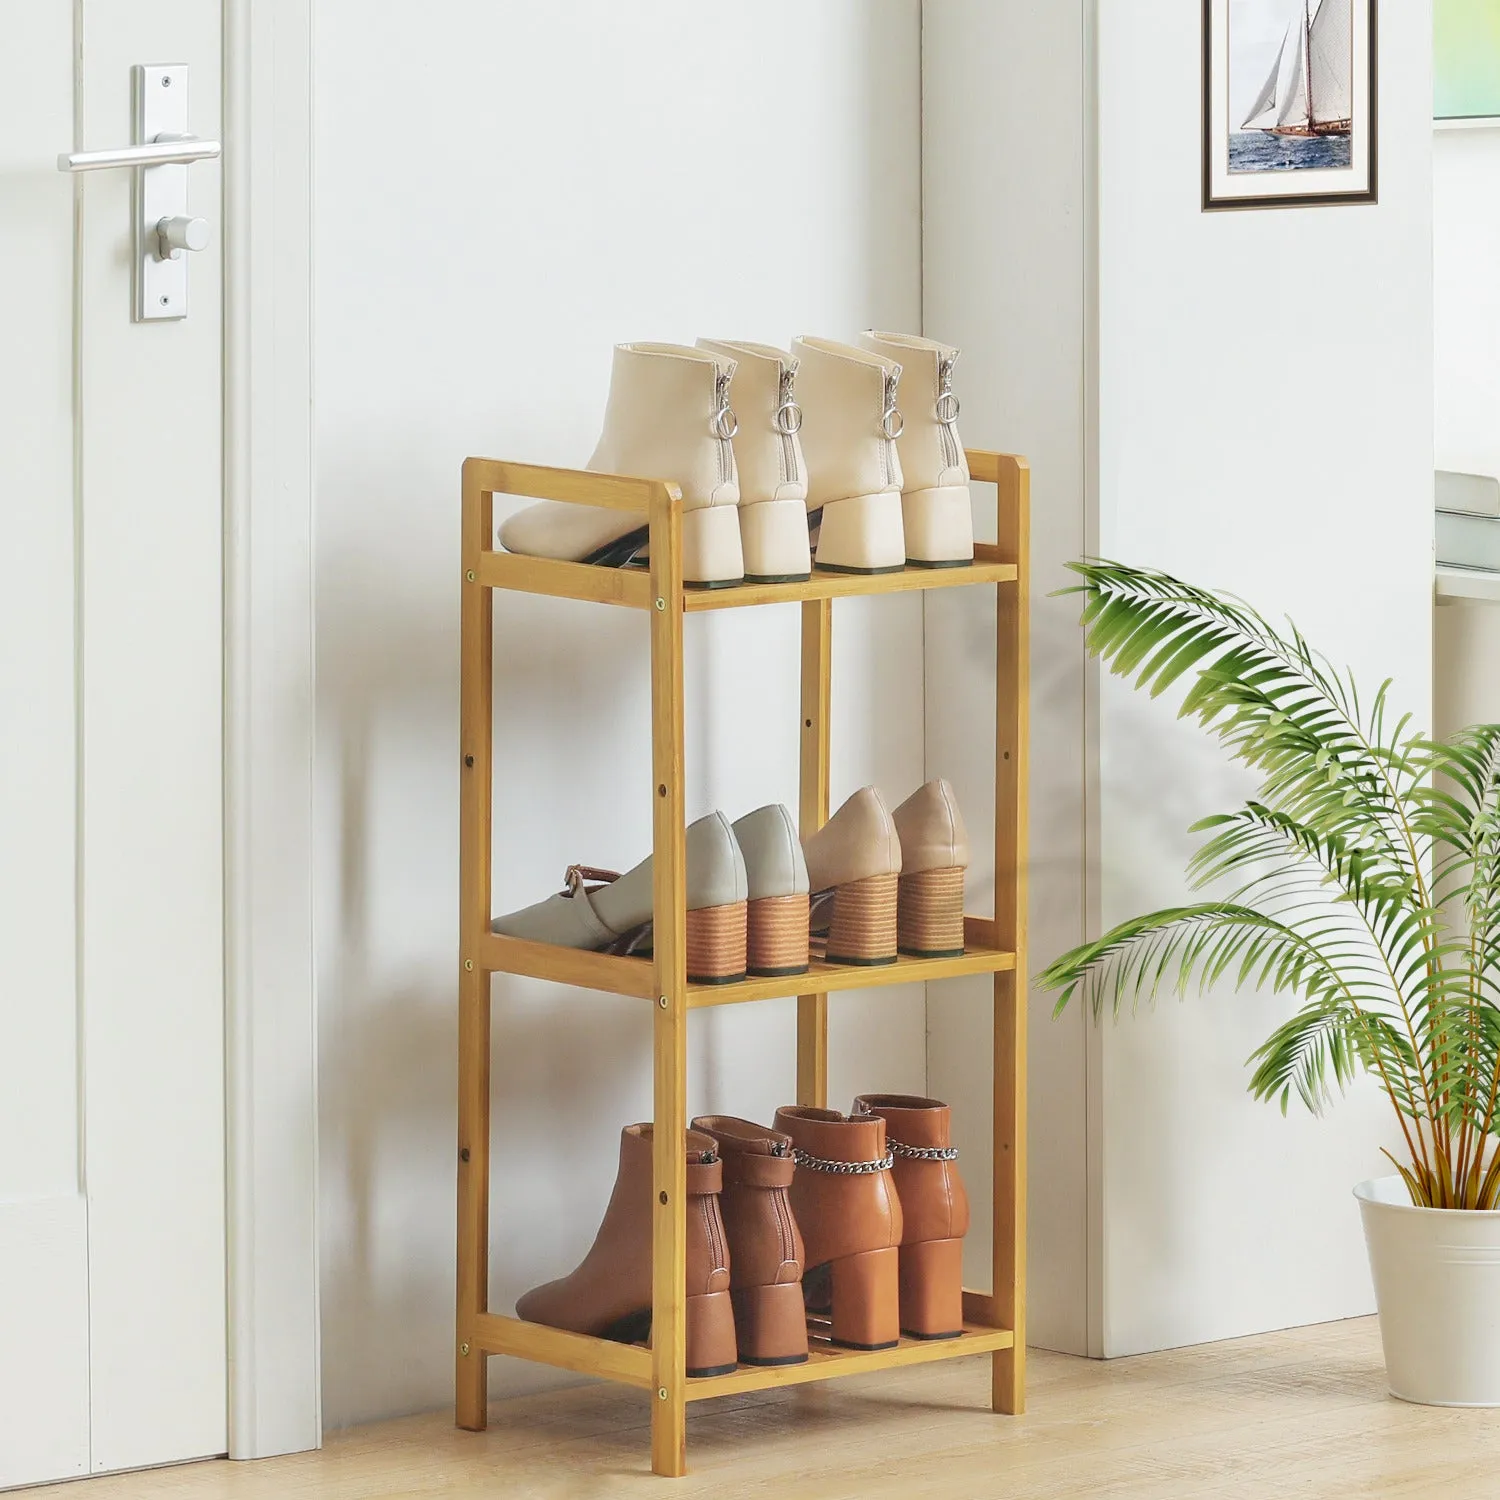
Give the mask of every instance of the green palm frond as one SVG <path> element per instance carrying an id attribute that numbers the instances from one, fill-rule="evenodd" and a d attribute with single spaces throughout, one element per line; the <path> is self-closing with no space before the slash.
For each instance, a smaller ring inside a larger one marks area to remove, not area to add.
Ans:
<path id="1" fill-rule="evenodd" d="M 1396 1112 L 1411 1159 L 1398 1164 L 1416 1202 L 1457 1208 L 1500 1203 L 1500 996 L 1500 725 L 1478 725 L 1440 742 L 1425 738 L 1389 710 L 1389 681 L 1364 701 L 1351 674 L 1338 671 L 1291 626 L 1280 632 L 1244 602 L 1150 570 L 1093 560 L 1076 564 L 1088 647 L 1112 670 L 1155 696 L 1185 682 L 1179 714 L 1194 718 L 1261 780 L 1257 795 L 1233 812 L 1204 818 L 1191 830 L 1203 836 L 1187 872 L 1196 890 L 1230 889 L 1220 898 L 1138 916 L 1057 958 L 1038 978 L 1057 993 L 1059 1013 L 1077 996 L 1098 1015 L 1175 992 L 1221 984 L 1293 994 L 1301 1006 L 1252 1056 L 1251 1093 L 1287 1108 L 1292 1097 L 1319 1111 L 1363 1070 L 1377 1076 Z"/>

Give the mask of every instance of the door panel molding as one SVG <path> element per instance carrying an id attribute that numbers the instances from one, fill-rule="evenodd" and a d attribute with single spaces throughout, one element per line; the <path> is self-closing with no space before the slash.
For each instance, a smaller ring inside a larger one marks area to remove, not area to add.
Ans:
<path id="1" fill-rule="evenodd" d="M 313 569 L 311 361 L 312 0 L 225 0 L 225 333 L 226 961 L 229 1227 L 230 1457 L 254 1458 L 315 1448 L 321 1444 L 317 1230 L 317 1075 L 313 945 Z"/>

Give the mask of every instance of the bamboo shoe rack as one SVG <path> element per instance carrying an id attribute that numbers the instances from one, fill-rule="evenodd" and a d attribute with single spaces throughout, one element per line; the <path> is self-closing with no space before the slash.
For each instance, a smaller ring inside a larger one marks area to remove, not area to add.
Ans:
<path id="1" fill-rule="evenodd" d="M 701 1399 L 979 1353 L 992 1355 L 992 1410 L 1015 1414 L 1024 1409 L 1026 1030 L 1025 898 L 1029 472 L 1019 456 L 969 450 L 973 481 L 997 487 L 998 543 L 977 545 L 970 565 L 865 576 L 815 572 L 808 582 L 686 591 L 682 576 L 680 492 L 672 483 L 472 458 L 463 467 L 461 905 L 456 1372 L 458 1426 L 481 1431 L 487 1423 L 487 1355 L 503 1353 L 640 1387 L 652 1403 L 652 1468 L 661 1476 L 685 1473 L 687 1405 Z M 995 916 L 965 918 L 965 954 L 868 968 L 814 963 L 807 975 L 704 986 L 688 984 L 685 967 L 684 618 L 697 612 L 795 601 L 801 605 L 800 825 L 804 834 L 822 826 L 829 814 L 831 624 L 835 598 L 976 585 L 993 586 L 997 597 Z M 696 1008 L 797 996 L 797 1102 L 824 1107 L 827 1082 L 827 995 L 833 992 L 985 973 L 994 977 L 993 1264 L 990 1292 L 964 1292 L 965 1329 L 961 1337 L 863 1353 L 833 1348 L 820 1324 L 811 1323 L 809 1362 L 691 1379 L 685 1373 L 685 1216 L 686 1041 L 690 1013 Z M 491 975 L 519 974 L 621 995 L 650 1011 L 654 1063 L 654 1190 L 652 1335 L 650 1348 L 568 1333 L 493 1312 L 488 1307 L 489 1232 Z M 649 621 L 652 718 L 654 951 L 650 959 L 578 952 L 491 933 L 493 686 L 493 593 L 497 588 L 642 610 Z M 649 527 L 650 570 L 605 568 L 508 554 L 494 548 L 493 497 L 498 494 L 567 501 L 633 512 Z"/>

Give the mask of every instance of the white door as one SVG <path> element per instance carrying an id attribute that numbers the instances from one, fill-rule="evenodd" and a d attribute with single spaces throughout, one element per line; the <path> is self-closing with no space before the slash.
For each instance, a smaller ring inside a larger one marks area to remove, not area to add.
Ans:
<path id="1" fill-rule="evenodd" d="M 217 139 L 220 121 L 219 0 L 10 0 L 3 13 L 4 88 L 0 90 L 0 879 L 0 1487 L 223 1452 L 226 1444 L 222 871 L 221 346 L 220 168 L 213 160 L 178 169 L 213 237 L 207 250 L 186 254 L 188 316 L 134 320 L 133 169 L 62 173 L 58 153 L 124 146 L 134 141 L 133 66 L 183 63 L 160 88 L 186 86 L 191 134 Z"/>

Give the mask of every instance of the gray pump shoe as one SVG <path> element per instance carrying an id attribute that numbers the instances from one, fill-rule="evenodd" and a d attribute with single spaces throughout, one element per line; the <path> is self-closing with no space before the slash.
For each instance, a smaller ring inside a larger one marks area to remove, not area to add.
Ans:
<path id="1" fill-rule="evenodd" d="M 653 909 L 652 860 L 650 856 L 624 875 L 585 866 L 570 866 L 565 890 L 529 907 L 493 919 L 490 929 L 499 935 L 579 949 L 633 953 L 648 952 Z M 717 811 L 686 828 L 687 968 L 691 983 L 727 983 L 745 977 L 748 885 L 745 859 L 727 818 Z"/>
<path id="2" fill-rule="evenodd" d="M 744 816 L 732 826 L 744 857 L 748 886 L 748 972 L 755 975 L 774 976 L 805 973 L 809 966 L 809 877 L 795 822 L 787 808 L 773 803 Z"/>

